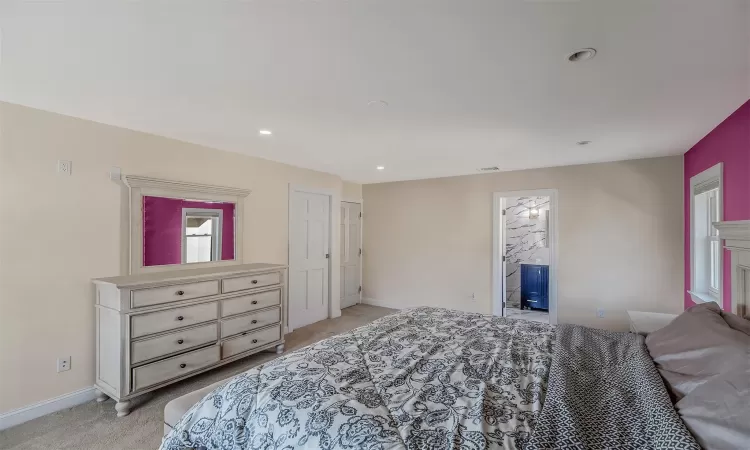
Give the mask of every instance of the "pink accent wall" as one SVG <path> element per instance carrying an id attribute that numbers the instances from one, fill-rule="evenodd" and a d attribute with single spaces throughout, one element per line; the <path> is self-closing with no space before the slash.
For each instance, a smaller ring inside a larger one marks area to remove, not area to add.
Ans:
<path id="1" fill-rule="evenodd" d="M 684 216 L 685 238 L 685 291 L 690 288 L 690 178 L 720 162 L 723 163 L 723 209 L 725 221 L 750 219 L 750 99 L 701 140 L 684 155 Z M 723 261 L 723 307 L 726 311 L 731 309 L 731 291 L 730 254 L 728 250 L 724 250 Z M 694 305 L 686 291 L 684 302 L 686 308 Z"/>
<path id="2" fill-rule="evenodd" d="M 170 198 L 143 196 L 143 203 L 144 237 L 143 254 L 144 266 L 181 264 L 182 220 L 182 208 L 191 208 L 218 209 L 223 211 L 221 260 L 234 260 L 234 217 L 235 205 L 231 203 L 189 201 Z"/>

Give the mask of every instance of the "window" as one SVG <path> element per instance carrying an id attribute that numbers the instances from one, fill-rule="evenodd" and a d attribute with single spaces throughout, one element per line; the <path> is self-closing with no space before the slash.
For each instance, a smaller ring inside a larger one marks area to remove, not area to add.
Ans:
<path id="1" fill-rule="evenodd" d="M 690 182 L 691 202 L 691 284 L 689 292 L 693 300 L 697 303 L 711 301 L 721 304 L 722 292 L 722 253 L 721 242 L 716 228 L 712 223 L 722 221 L 722 164 L 717 165 L 691 178 Z"/>
<path id="2" fill-rule="evenodd" d="M 223 213 L 221 210 L 192 208 L 183 208 L 182 259 L 182 263 L 190 263 L 216 261 L 221 260 L 221 236 Z"/>

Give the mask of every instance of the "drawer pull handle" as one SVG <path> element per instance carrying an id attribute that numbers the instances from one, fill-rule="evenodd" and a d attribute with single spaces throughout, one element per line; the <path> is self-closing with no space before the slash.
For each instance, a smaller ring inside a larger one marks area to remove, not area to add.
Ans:
<path id="1" fill-rule="evenodd" d="M 257 322 L 257 320 L 253 320 L 252 319 L 251 324 L 256 324 Z"/>
<path id="2" fill-rule="evenodd" d="M 179 344 L 183 344 L 184 342 L 184 340 L 182 339 L 180 339 L 176 342 Z"/>
<path id="3" fill-rule="evenodd" d="M 181 363 L 183 364 L 180 364 L 180 368 L 182 369 L 186 368 L 186 364 L 185 363 Z"/>
<path id="4" fill-rule="evenodd" d="M 252 342 L 253 344 L 258 342 L 258 340 L 257 339 L 253 339 Z"/>
<path id="5" fill-rule="evenodd" d="M 179 296 L 185 295 L 184 294 L 186 293 L 182 290 L 180 290 L 175 293 Z"/>
<path id="6" fill-rule="evenodd" d="M 250 282 L 253 284 L 257 284 L 258 282 L 258 280 L 256 279 L 254 279 Z"/>
<path id="7" fill-rule="evenodd" d="M 180 321 L 184 320 L 184 317 L 183 316 L 179 316 L 178 315 L 177 320 Z"/>
<path id="8" fill-rule="evenodd" d="M 258 303 L 258 301 L 256 300 L 254 300 L 250 303 L 254 305 Z"/>

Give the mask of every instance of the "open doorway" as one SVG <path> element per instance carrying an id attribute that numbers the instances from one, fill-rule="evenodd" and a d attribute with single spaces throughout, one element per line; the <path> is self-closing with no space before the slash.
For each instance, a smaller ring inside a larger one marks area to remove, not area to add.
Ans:
<path id="1" fill-rule="evenodd" d="M 556 285 L 556 226 L 556 190 L 543 190 L 495 193 L 493 212 L 493 313 L 505 317 L 553 324 L 557 324 Z"/>

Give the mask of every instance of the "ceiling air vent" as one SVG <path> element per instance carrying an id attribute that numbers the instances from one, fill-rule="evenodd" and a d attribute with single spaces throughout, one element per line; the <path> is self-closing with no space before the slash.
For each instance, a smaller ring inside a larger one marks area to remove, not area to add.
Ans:
<path id="1" fill-rule="evenodd" d="M 480 168 L 479 171 L 486 172 L 499 171 L 499 167 L 495 166 L 491 166 L 493 167 L 488 167 Z"/>

